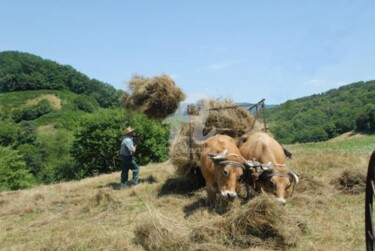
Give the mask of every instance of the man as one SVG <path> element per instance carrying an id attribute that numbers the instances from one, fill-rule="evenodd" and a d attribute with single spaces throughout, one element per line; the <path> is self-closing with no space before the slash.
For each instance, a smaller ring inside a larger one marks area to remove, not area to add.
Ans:
<path id="1" fill-rule="evenodd" d="M 135 161 L 133 157 L 136 151 L 136 145 L 134 145 L 134 141 L 133 139 L 134 133 L 134 129 L 130 127 L 129 127 L 125 129 L 125 131 L 126 136 L 122 139 L 121 146 L 120 155 L 121 177 L 121 188 L 125 188 L 132 185 L 138 184 L 139 175 L 139 168 Z M 128 182 L 128 174 L 129 170 L 132 170 L 132 178 L 131 182 Z"/>

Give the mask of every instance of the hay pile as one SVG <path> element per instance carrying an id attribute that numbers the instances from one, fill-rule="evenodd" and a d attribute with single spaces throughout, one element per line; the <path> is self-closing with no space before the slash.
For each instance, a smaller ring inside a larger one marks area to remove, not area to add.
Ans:
<path id="1" fill-rule="evenodd" d="M 180 88 L 176 86 L 174 81 L 170 77 L 166 75 L 157 76 L 153 78 L 146 78 L 142 76 L 136 75 L 129 82 L 129 89 L 130 93 L 128 96 L 124 96 L 121 100 L 123 106 L 127 109 L 135 110 L 144 113 L 149 117 L 153 119 L 162 119 L 175 112 L 180 102 L 185 99 L 185 95 Z"/>
<path id="2" fill-rule="evenodd" d="M 355 169 L 347 169 L 342 172 L 341 176 L 337 178 L 332 180 L 331 183 L 339 190 L 346 194 L 360 194 L 365 192 L 366 186 L 366 179 L 367 175 L 366 174 L 362 169 L 358 168 L 353 168 Z"/>
<path id="3" fill-rule="evenodd" d="M 173 140 L 170 149 L 170 158 L 172 163 L 176 168 L 177 175 L 187 177 L 196 177 L 199 173 L 199 168 L 200 154 L 203 148 L 203 143 L 205 139 L 216 134 L 224 134 L 238 139 L 243 134 L 252 129 L 260 130 L 263 126 L 255 120 L 254 116 L 243 107 L 239 107 L 231 109 L 218 109 L 220 108 L 236 106 L 231 100 L 202 100 L 199 104 L 194 107 L 194 111 L 190 118 L 191 124 L 185 124 Z M 192 141 L 190 141 L 190 134 Z"/>
<path id="4" fill-rule="evenodd" d="M 141 245 L 146 250 L 152 251 L 155 250 L 188 250 L 189 245 L 190 245 L 188 233 L 188 228 L 182 225 L 174 219 L 165 216 L 159 212 L 154 209 L 150 208 L 148 214 L 142 216 L 142 224 L 138 225 L 134 231 L 134 242 Z"/>
<path id="5" fill-rule="evenodd" d="M 230 239 L 235 246 L 247 247 L 250 246 L 266 246 L 274 248 L 283 248 L 296 246 L 302 234 L 301 228 L 302 224 L 296 218 L 291 215 L 288 215 L 284 207 L 278 204 L 276 200 L 272 197 L 264 194 L 255 198 L 251 201 L 249 203 L 246 208 L 242 208 L 238 211 L 235 211 L 229 215 L 225 221 L 224 226 Z"/>
<path id="6" fill-rule="evenodd" d="M 195 242 L 200 244 L 211 243 L 215 243 L 217 238 L 220 238 L 223 243 L 229 248 L 235 249 L 240 248 L 260 247 L 271 250 L 279 249 L 284 250 L 292 247 L 296 247 L 302 235 L 305 224 L 299 219 L 287 212 L 272 196 L 263 194 L 256 197 L 247 204 L 246 207 L 238 207 L 234 208 L 221 218 L 211 222 L 203 221 L 191 232 L 191 239 Z"/>

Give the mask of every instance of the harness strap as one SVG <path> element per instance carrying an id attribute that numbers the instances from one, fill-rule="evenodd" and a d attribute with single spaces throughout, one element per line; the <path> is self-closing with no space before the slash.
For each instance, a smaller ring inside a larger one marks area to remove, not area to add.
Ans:
<path id="1" fill-rule="evenodd" d="M 219 164 L 223 164 L 225 165 L 227 164 L 232 165 L 236 167 L 238 167 L 244 169 L 245 169 L 245 166 L 242 164 L 236 161 L 228 160 L 223 160 L 225 161 L 220 161 Z"/>
<path id="2" fill-rule="evenodd" d="M 289 177 L 289 174 L 282 173 L 276 172 L 277 173 L 273 173 L 267 174 L 267 177 L 277 176 L 282 177 Z"/>

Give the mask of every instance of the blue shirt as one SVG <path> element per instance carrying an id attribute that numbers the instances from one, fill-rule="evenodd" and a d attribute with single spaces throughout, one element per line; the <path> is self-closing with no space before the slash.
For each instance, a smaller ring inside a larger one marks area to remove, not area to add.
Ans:
<path id="1" fill-rule="evenodd" d="M 121 143 L 121 147 L 120 154 L 124 156 L 132 156 L 132 153 L 135 149 L 133 139 L 133 137 L 127 136 L 125 136 L 122 141 Z"/>

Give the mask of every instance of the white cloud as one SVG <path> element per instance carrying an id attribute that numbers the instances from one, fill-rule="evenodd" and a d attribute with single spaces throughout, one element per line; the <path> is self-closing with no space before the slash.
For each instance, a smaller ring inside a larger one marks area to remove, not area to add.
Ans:
<path id="1" fill-rule="evenodd" d="M 213 71 L 217 71 L 221 70 L 225 68 L 227 68 L 239 62 L 239 61 L 232 60 L 230 61 L 221 62 L 217 63 L 214 63 L 208 66 L 209 70 Z"/>
<path id="2" fill-rule="evenodd" d="M 314 80 L 310 80 L 304 83 L 303 84 L 303 85 L 308 86 L 319 87 L 324 85 L 327 84 L 327 81 L 318 79 L 312 79 Z"/>

